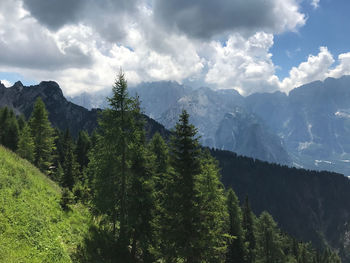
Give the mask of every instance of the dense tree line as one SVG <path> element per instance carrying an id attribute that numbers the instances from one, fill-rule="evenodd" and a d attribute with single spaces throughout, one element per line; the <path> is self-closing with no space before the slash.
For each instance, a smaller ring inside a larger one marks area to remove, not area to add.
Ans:
<path id="1" fill-rule="evenodd" d="M 242 207 L 235 193 L 231 188 L 225 189 L 220 180 L 220 173 L 218 163 L 209 153 L 200 146 L 196 128 L 189 123 L 189 115 L 185 110 L 181 114 L 169 142 L 165 142 L 158 133 L 150 140 L 146 139 L 145 131 L 138 98 L 129 96 L 124 75 L 120 73 L 113 87 L 113 94 L 109 100 L 109 108 L 101 112 L 98 130 L 90 136 L 84 131 L 80 132 L 76 141 L 70 134 L 69 130 L 62 132 L 51 127 L 44 103 L 38 98 L 28 122 L 15 116 L 9 109 L 3 109 L 0 113 L 1 143 L 13 150 L 34 164 L 42 171 L 58 182 L 63 188 L 61 204 L 63 209 L 68 210 L 72 202 L 81 201 L 90 207 L 96 218 L 97 227 L 86 241 L 86 246 L 77 253 L 77 258 L 83 262 L 182 262 L 186 263 L 213 262 L 230 262 L 265 263 L 278 262 L 313 263 L 340 262 L 338 255 L 329 249 L 320 254 L 308 243 L 301 243 L 281 231 L 269 213 L 263 211 L 258 218 L 252 212 L 247 197 Z M 11 138 L 7 136 L 12 128 L 19 134 Z"/>

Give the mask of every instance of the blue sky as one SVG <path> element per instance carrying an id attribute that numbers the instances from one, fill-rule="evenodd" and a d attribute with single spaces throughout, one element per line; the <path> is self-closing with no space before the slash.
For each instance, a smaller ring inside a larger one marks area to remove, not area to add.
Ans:
<path id="1" fill-rule="evenodd" d="M 287 92 L 294 88 L 311 81 L 350 74 L 350 39 L 349 19 L 350 1 L 346 0 L 185 0 L 92 0 L 88 2 L 83 0 L 24 0 L 0 0 L 0 80 L 8 86 L 19 80 L 28 85 L 35 84 L 43 80 L 56 80 L 66 95 L 74 95 L 84 91 L 95 92 L 110 88 L 116 73 L 121 67 L 125 71 L 130 85 L 135 85 L 144 81 L 172 80 L 194 86 L 206 86 L 214 88 L 235 88 L 244 96 L 256 92 L 272 92 L 278 90 Z"/>
<path id="2" fill-rule="evenodd" d="M 298 65 L 307 59 L 310 54 L 316 55 L 320 46 L 326 46 L 335 57 L 342 53 L 350 52 L 350 18 L 349 14 L 350 8 L 350 1 L 346 0 L 321 0 L 318 8 L 312 7 L 309 3 L 304 1 L 301 6 L 301 11 L 306 14 L 307 18 L 306 24 L 296 32 L 286 32 L 276 35 L 274 41 L 274 45 L 271 49 L 273 62 L 281 68 L 277 72 L 279 77 L 287 77 L 291 68 Z"/>

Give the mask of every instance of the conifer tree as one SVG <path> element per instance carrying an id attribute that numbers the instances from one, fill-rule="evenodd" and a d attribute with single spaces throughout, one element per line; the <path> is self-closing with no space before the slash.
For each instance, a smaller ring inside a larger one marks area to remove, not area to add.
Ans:
<path id="1" fill-rule="evenodd" d="M 175 134 L 172 138 L 170 155 L 172 164 L 174 171 L 174 176 L 172 188 L 168 194 L 169 200 L 167 201 L 168 205 L 167 213 L 169 214 L 169 222 L 168 226 L 167 243 L 169 250 L 167 254 L 175 260 L 178 258 L 186 262 L 200 262 L 200 258 L 198 242 L 199 242 L 198 230 L 200 226 L 200 210 L 198 204 L 198 190 L 196 186 L 201 169 L 200 162 L 201 152 L 199 147 L 198 138 L 196 137 L 197 131 L 195 127 L 189 123 L 189 115 L 184 109 L 175 127 Z"/>
<path id="2" fill-rule="evenodd" d="M 245 240 L 247 243 L 247 255 L 246 257 L 247 263 L 251 263 L 255 262 L 256 244 L 255 225 L 254 221 L 254 216 L 251 210 L 249 202 L 248 197 L 246 197 L 245 200 L 243 207 L 243 216 L 242 225 L 244 232 Z"/>
<path id="3" fill-rule="evenodd" d="M 262 263 L 280 262 L 281 263 L 285 262 L 285 256 L 282 249 L 282 245 L 280 233 L 276 223 L 268 212 L 263 212 L 260 216 L 258 221 L 257 230 L 257 262 Z"/>
<path id="4" fill-rule="evenodd" d="M 204 151 L 201 157 L 201 172 L 196 187 L 198 190 L 198 201 L 200 212 L 200 225 L 198 233 L 198 241 L 199 249 L 198 249 L 200 262 L 224 262 L 227 249 L 227 245 L 226 234 L 228 230 L 229 220 L 226 197 L 224 192 L 224 188 L 220 180 L 220 175 L 217 161 L 210 155 L 209 151 Z"/>
<path id="5" fill-rule="evenodd" d="M 244 243 L 244 234 L 242 226 L 242 213 L 241 209 L 239 205 L 239 201 L 234 191 L 230 188 L 227 194 L 227 204 L 229 216 L 229 234 L 234 237 L 231 241 L 228 247 L 228 250 L 226 258 L 226 263 L 241 262 L 245 262 L 246 259 Z"/>
<path id="6" fill-rule="evenodd" d="M 62 186 L 67 188 L 70 190 L 72 190 L 75 184 L 79 178 L 79 166 L 77 162 L 76 161 L 76 157 L 74 153 L 74 144 L 68 130 L 67 130 L 64 137 L 65 137 L 65 144 L 64 161 L 62 166 L 63 170 L 63 177 L 61 183 Z"/>
<path id="7" fill-rule="evenodd" d="M 137 100 L 129 96 L 127 90 L 127 83 L 122 71 L 118 76 L 112 89 L 113 95 L 108 99 L 110 107 L 103 111 L 99 120 L 99 128 L 98 133 L 95 137 L 95 145 L 90 155 L 89 169 L 88 173 L 94 175 L 94 181 L 93 185 L 95 206 L 100 212 L 107 215 L 112 226 L 112 231 L 117 241 L 117 247 L 120 258 L 126 263 L 130 259 L 129 246 L 133 232 L 130 215 L 130 211 L 131 201 L 129 197 L 131 196 L 130 188 L 132 181 L 131 166 L 133 163 L 134 151 L 132 144 L 139 140 L 136 135 L 140 126 L 137 123 L 136 117 L 139 117 L 139 104 Z"/>
<path id="8" fill-rule="evenodd" d="M 87 167 L 89 161 L 88 158 L 88 153 L 91 147 L 91 142 L 88 133 L 85 131 L 80 131 L 78 135 L 77 143 L 75 151 L 77 159 L 77 163 L 78 162 L 80 167 L 79 168 L 82 173 L 83 169 Z"/>
<path id="9" fill-rule="evenodd" d="M 8 109 L 7 106 L 0 111 L 0 143 L 6 147 L 13 151 L 16 151 L 19 137 L 19 128 L 18 124 L 17 119 L 12 109 Z"/>
<path id="10" fill-rule="evenodd" d="M 34 160 L 34 143 L 30 128 L 27 124 L 25 124 L 20 134 L 18 145 L 17 153 L 23 158 L 28 160 L 29 162 L 33 162 Z"/>
<path id="11" fill-rule="evenodd" d="M 39 96 L 35 103 L 34 108 L 29 121 L 29 125 L 31 129 L 32 136 L 34 140 L 34 163 L 42 172 L 46 172 L 51 164 L 52 158 L 52 152 L 54 148 L 54 143 L 53 128 L 52 128 L 48 118 L 48 114 L 46 110 L 45 105 L 41 98 Z"/>

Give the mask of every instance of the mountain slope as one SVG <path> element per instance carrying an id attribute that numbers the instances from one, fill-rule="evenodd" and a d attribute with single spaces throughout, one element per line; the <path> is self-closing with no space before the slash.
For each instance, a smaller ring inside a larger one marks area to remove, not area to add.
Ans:
<path id="1" fill-rule="evenodd" d="M 222 181 L 226 187 L 232 186 L 241 201 L 248 195 L 254 213 L 259 214 L 265 210 L 271 213 L 282 229 L 295 237 L 304 241 L 310 241 L 319 248 L 328 245 L 337 249 L 345 262 L 350 262 L 350 209 L 349 205 L 350 195 L 350 180 L 342 175 L 334 173 L 312 171 L 271 164 L 245 157 L 239 156 L 232 152 L 216 150 L 211 150 L 212 155 L 219 161 L 222 177 Z"/>
<path id="2" fill-rule="evenodd" d="M 59 202 L 61 193 L 58 186 L 30 164 L 13 153 L 0 146 L 0 257 L 0 262 L 74 262 L 74 255 L 77 251 L 78 246 L 82 244 L 85 237 L 91 224 L 90 216 L 86 208 L 79 206 L 74 206 L 70 212 L 64 212 L 61 208 Z"/>

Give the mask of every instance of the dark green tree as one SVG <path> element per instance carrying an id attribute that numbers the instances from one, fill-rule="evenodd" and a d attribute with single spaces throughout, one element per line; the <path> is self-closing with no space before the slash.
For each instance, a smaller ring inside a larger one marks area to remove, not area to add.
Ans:
<path id="1" fill-rule="evenodd" d="M 113 236 L 116 238 L 118 253 L 122 262 L 128 262 L 131 257 L 129 250 L 130 240 L 132 239 L 133 231 L 130 212 L 131 202 L 131 186 L 133 182 L 132 165 L 135 165 L 134 144 L 139 144 L 139 126 L 137 119 L 140 115 L 139 103 L 137 99 L 130 97 L 127 91 L 127 83 L 123 73 L 119 73 L 112 90 L 113 94 L 109 99 L 109 108 L 103 111 L 100 117 L 98 133 L 95 137 L 95 144 L 90 155 L 90 161 L 88 171 L 89 177 L 93 174 L 94 179 L 93 186 L 95 207 L 102 213 L 106 215 L 112 227 Z"/>
<path id="2" fill-rule="evenodd" d="M 13 151 L 16 151 L 19 137 L 19 129 L 17 119 L 12 109 L 11 110 L 6 107 L 0 111 L 0 143 Z"/>
<path id="3" fill-rule="evenodd" d="M 248 198 L 247 196 L 243 205 L 242 213 L 243 211 L 242 221 L 242 225 L 244 232 L 245 240 L 247 244 L 247 253 L 246 260 L 248 263 L 252 263 L 255 262 L 256 246 L 255 224 L 255 217 L 251 210 Z"/>
<path id="4" fill-rule="evenodd" d="M 198 230 L 198 249 L 200 260 L 200 262 L 224 262 L 227 249 L 227 235 L 229 220 L 226 197 L 224 192 L 224 188 L 220 180 L 220 175 L 217 161 L 212 157 L 208 151 L 204 151 L 201 160 L 201 171 L 198 182 L 196 183 L 196 187 L 198 190 L 198 194 L 197 198 L 200 211 L 200 226 Z"/>
<path id="5" fill-rule="evenodd" d="M 242 213 L 241 209 L 239 205 L 239 201 L 234 191 L 230 188 L 227 193 L 227 203 L 229 218 L 229 235 L 233 237 L 229 244 L 226 258 L 226 262 L 246 262 L 246 255 L 244 240 L 244 234 L 242 226 Z"/>
<path id="6" fill-rule="evenodd" d="M 260 216 L 258 221 L 257 228 L 257 262 L 262 263 L 269 263 L 274 262 L 278 263 L 278 262 L 282 263 L 286 262 L 285 260 L 285 256 L 282 249 L 282 241 L 279 229 L 278 230 L 277 225 L 270 214 L 264 211 Z"/>
<path id="7" fill-rule="evenodd" d="M 26 123 L 21 131 L 19 139 L 17 152 L 22 158 L 26 159 L 30 162 L 33 162 L 34 160 L 34 143 L 30 128 Z"/>
<path id="8" fill-rule="evenodd" d="M 88 133 L 84 131 L 80 131 L 78 135 L 77 143 L 76 147 L 75 152 L 77 158 L 77 162 L 79 163 L 80 168 L 79 168 L 82 173 L 83 169 L 87 167 L 89 161 L 88 157 L 88 153 L 91 147 L 91 142 Z"/>
<path id="9" fill-rule="evenodd" d="M 29 125 L 31 129 L 32 136 L 34 140 L 34 164 L 43 172 L 47 172 L 52 161 L 52 154 L 54 147 L 54 134 L 53 129 L 48 118 L 48 114 L 46 110 L 45 105 L 41 98 L 39 96 L 35 103 L 34 108 L 29 121 Z"/>
<path id="10" fill-rule="evenodd" d="M 74 143 L 71 137 L 70 136 L 69 132 L 67 129 L 65 136 L 65 146 L 64 161 L 62 165 L 63 171 L 63 177 L 61 180 L 61 185 L 71 190 L 73 189 L 74 185 L 79 179 L 80 172 L 79 171 L 79 165 L 76 161 L 76 157 L 74 153 Z"/>

